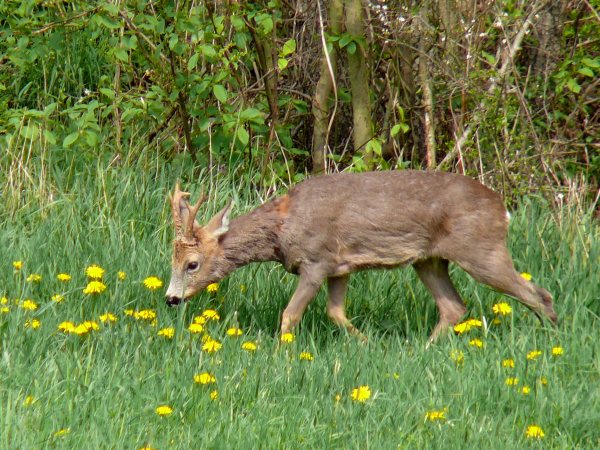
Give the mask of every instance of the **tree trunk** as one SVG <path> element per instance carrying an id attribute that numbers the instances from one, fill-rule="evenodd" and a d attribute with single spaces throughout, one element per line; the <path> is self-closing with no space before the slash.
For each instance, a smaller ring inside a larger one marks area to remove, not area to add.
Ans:
<path id="1" fill-rule="evenodd" d="M 355 154 L 364 149 L 364 161 L 368 168 L 373 167 L 373 154 L 365 149 L 365 145 L 373 138 L 373 127 L 371 115 L 371 108 L 369 94 L 369 76 L 366 61 L 368 54 L 363 7 L 361 0 L 345 0 L 345 15 L 346 29 L 349 34 L 365 43 L 364 49 L 357 41 L 356 50 L 353 54 L 348 53 L 348 71 L 352 96 L 353 120 L 353 140 Z"/>
<path id="2" fill-rule="evenodd" d="M 329 115 L 329 98 L 332 91 L 335 87 L 335 75 L 337 71 L 337 65 L 338 55 L 334 46 L 328 55 L 327 51 L 323 26 L 320 22 L 323 51 L 323 55 L 321 60 L 320 77 L 316 86 L 315 92 L 312 103 L 312 112 L 314 119 L 314 124 L 312 148 L 312 173 L 321 173 L 325 171 L 326 165 L 326 151 L 328 147 L 328 141 L 330 124 Z M 329 11 L 329 34 L 340 34 L 342 29 L 343 15 L 343 5 L 342 0 L 332 0 Z M 321 19 L 321 10 L 319 14 Z"/>
<path id="3" fill-rule="evenodd" d="M 426 149 L 425 158 L 427 169 L 434 169 L 436 165 L 436 150 L 435 127 L 433 103 L 433 96 L 429 71 L 429 64 L 430 36 L 428 18 L 430 6 L 429 2 L 425 2 L 422 6 L 419 16 L 420 25 L 419 58 L 419 65 L 418 69 L 419 75 L 419 82 L 422 93 L 422 100 L 424 123 L 425 145 Z"/>

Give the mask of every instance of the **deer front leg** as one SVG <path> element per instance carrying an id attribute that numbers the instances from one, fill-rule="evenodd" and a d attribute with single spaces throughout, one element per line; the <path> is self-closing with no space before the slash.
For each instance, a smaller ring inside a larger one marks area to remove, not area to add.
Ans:
<path id="1" fill-rule="evenodd" d="M 349 275 L 345 275 L 338 277 L 328 277 L 328 290 L 327 315 L 335 324 L 346 329 L 349 333 L 357 336 L 364 340 L 367 338 L 356 328 L 352 324 L 345 314 L 345 307 L 344 303 L 349 279 Z"/>
<path id="2" fill-rule="evenodd" d="M 297 287 L 288 305 L 282 314 L 281 333 L 284 334 L 290 332 L 300 321 L 305 310 L 308 305 L 314 298 L 322 283 L 322 279 L 312 277 L 307 274 L 301 274 Z"/>

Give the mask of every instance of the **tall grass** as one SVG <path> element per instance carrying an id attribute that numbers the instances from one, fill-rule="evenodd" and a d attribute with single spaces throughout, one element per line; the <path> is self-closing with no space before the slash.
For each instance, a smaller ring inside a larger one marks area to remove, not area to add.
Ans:
<path id="1" fill-rule="evenodd" d="M 518 269 L 532 274 L 535 281 L 553 293 L 561 323 L 556 330 L 541 325 L 523 306 L 476 283 L 457 268 L 451 273 L 469 308 L 468 317 L 485 318 L 486 327 L 462 336 L 453 335 L 426 350 L 424 344 L 438 317 L 434 303 L 411 269 L 354 274 L 348 295 L 348 313 L 368 338 L 366 345 L 338 330 L 325 319 L 323 291 L 309 308 L 292 344 L 280 344 L 277 334 L 279 316 L 294 288 L 294 278 L 272 263 L 243 268 L 222 282 L 216 295 L 206 293 L 181 308 L 167 309 L 160 291 L 150 292 L 141 281 L 152 274 L 167 282 L 170 268 L 170 218 L 166 194 L 178 178 L 195 193 L 202 184 L 210 186 L 211 200 L 204 209 L 204 221 L 232 196 L 237 197 L 237 214 L 250 209 L 264 193 L 231 176 L 195 172 L 183 164 L 165 164 L 148 155 L 129 167 L 113 167 L 102 161 L 71 171 L 68 165 L 42 167 L 38 161 L 28 165 L 29 174 L 46 173 L 42 185 L 35 176 L 25 177 L 14 160 L 0 159 L 4 175 L 20 181 L 5 184 L 4 198 L 17 199 L 0 208 L 0 295 L 8 298 L 7 312 L 0 314 L 0 448 L 141 448 L 273 448 L 522 448 L 529 445 L 547 448 L 591 448 L 600 446 L 600 343 L 598 338 L 600 292 L 598 227 L 588 215 L 565 210 L 552 213 L 540 199 L 527 200 L 513 214 L 509 243 Z M 203 352 L 201 337 L 186 330 L 190 322 L 207 307 L 218 310 L 222 320 L 207 324 L 208 333 L 224 345 L 215 355 Z M 93 262 L 105 268 L 106 291 L 92 298 L 81 293 L 87 282 L 84 269 Z M 101 328 L 83 337 L 63 334 L 56 327 L 64 321 L 95 320 Z M 514 312 L 494 326 L 491 306 L 498 301 L 509 301 Z M 153 325 L 124 314 L 125 309 L 155 309 L 158 323 Z M 373 395 L 364 404 L 350 399 L 353 388 L 368 385 Z M 215 375 L 216 385 L 204 386 L 194 383 L 193 375 L 206 371 Z M 525 430 L 536 423 L 546 435 L 540 440 L 526 438 Z M 426 421 L 426 412 L 445 410 L 445 421 Z M 159 417 L 154 410 L 160 405 L 169 405 L 175 410 L 169 417 Z M 119 320 L 109 326 L 98 319 L 103 313 L 112 312 Z M 29 312 L 20 306 L 25 299 L 35 299 L 40 308 Z M 173 340 L 156 335 L 162 327 L 175 327 Z M 226 335 L 225 330 L 236 325 L 245 333 L 237 339 Z M 254 354 L 239 348 L 245 340 L 258 344 Z M 60 271 L 72 274 L 72 281 L 63 284 L 55 278 Z M 24 325 L 32 317 L 42 321 L 38 330 Z M 39 284 L 25 281 L 32 272 L 43 276 Z M 541 356 L 529 361 L 526 356 L 531 350 L 542 350 Z M 468 345 L 471 338 L 481 338 L 484 348 Z M 516 361 L 513 369 L 502 368 L 504 358 Z M 518 377 L 518 386 L 506 386 L 506 377 Z M 312 361 L 298 359 L 303 350 L 315 356 Z M 50 299 L 58 292 L 66 298 L 58 304 Z M 14 260 L 25 262 L 21 271 L 11 267 Z M 563 355 L 552 356 L 552 347 L 563 347 Z M 123 282 L 116 278 L 121 269 L 128 274 Z M 211 399 L 211 391 L 218 390 L 218 399 Z M 454 361 L 462 353 L 464 362 Z"/>

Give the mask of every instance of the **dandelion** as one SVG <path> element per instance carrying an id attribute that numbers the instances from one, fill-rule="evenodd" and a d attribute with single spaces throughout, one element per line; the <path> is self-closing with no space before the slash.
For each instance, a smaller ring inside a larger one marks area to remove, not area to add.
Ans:
<path id="1" fill-rule="evenodd" d="M 27 282 L 34 283 L 38 283 L 41 281 L 42 277 L 42 276 L 36 273 L 31 273 L 26 279 Z"/>
<path id="2" fill-rule="evenodd" d="M 366 385 L 362 385 L 352 390 L 351 395 L 352 400 L 363 403 L 367 401 L 371 396 L 371 392 L 370 387 Z"/>
<path id="3" fill-rule="evenodd" d="M 512 359 L 504 359 L 502 362 L 502 367 L 505 368 L 514 368 L 515 366 L 515 361 Z"/>
<path id="4" fill-rule="evenodd" d="M 9 307 L 3 306 L 4 307 L 0 307 L 0 313 L 6 314 L 10 312 L 10 311 Z"/>
<path id="5" fill-rule="evenodd" d="M 213 320 L 217 321 L 220 320 L 220 317 L 217 311 L 210 309 L 203 311 L 202 316 L 203 317 L 208 320 Z"/>
<path id="6" fill-rule="evenodd" d="M 541 427 L 537 425 L 530 425 L 526 428 L 525 434 L 527 438 L 534 438 L 539 439 L 544 438 L 545 434 Z"/>
<path id="7" fill-rule="evenodd" d="M 450 358 L 457 364 L 455 365 L 462 365 L 464 362 L 464 354 L 462 351 L 458 350 L 452 350 L 450 354 Z"/>
<path id="8" fill-rule="evenodd" d="M 255 352 L 257 349 L 257 344 L 251 341 L 246 341 L 248 342 L 244 342 L 241 346 L 242 349 L 251 352 Z"/>
<path id="9" fill-rule="evenodd" d="M 542 355 L 542 351 L 538 350 L 534 350 L 527 353 L 526 358 L 528 360 L 535 360 L 540 356 Z"/>
<path id="10" fill-rule="evenodd" d="M 527 281 L 530 281 L 532 279 L 532 275 L 526 272 L 522 272 L 520 275 L 521 277 Z"/>
<path id="11" fill-rule="evenodd" d="M 133 317 L 138 320 L 152 321 L 157 318 L 156 317 L 157 315 L 155 311 L 151 309 L 144 309 L 146 310 L 141 310 L 134 313 Z"/>
<path id="12" fill-rule="evenodd" d="M 38 304 L 32 300 L 28 299 L 26 299 L 20 304 L 21 308 L 26 310 L 33 311 L 37 310 L 38 308 Z"/>
<path id="13" fill-rule="evenodd" d="M 51 298 L 52 301 L 56 303 L 59 303 L 63 301 L 64 300 L 64 296 L 60 294 L 54 294 Z"/>
<path id="14" fill-rule="evenodd" d="M 202 347 L 202 350 L 208 353 L 214 353 L 221 349 L 222 345 L 220 342 L 209 337 L 204 343 Z"/>
<path id="15" fill-rule="evenodd" d="M 469 341 L 469 345 L 479 348 L 483 348 L 484 344 L 481 339 L 473 339 Z"/>
<path id="16" fill-rule="evenodd" d="M 30 395 L 27 395 L 23 402 L 23 406 L 31 406 L 36 400 L 34 396 Z"/>
<path id="17" fill-rule="evenodd" d="M 17 271 L 21 270 L 23 266 L 23 262 L 19 260 L 17 261 L 13 261 L 12 264 L 15 271 Z"/>
<path id="18" fill-rule="evenodd" d="M 193 323 L 189 325 L 188 329 L 190 333 L 195 334 L 199 334 L 203 332 L 204 330 L 204 326 L 200 324 L 196 323 Z"/>
<path id="19" fill-rule="evenodd" d="M 103 323 L 113 323 L 118 321 L 116 320 L 118 320 L 116 316 L 109 312 L 106 313 L 101 315 L 100 317 L 100 321 Z"/>
<path id="20" fill-rule="evenodd" d="M 447 408 L 445 408 L 441 410 L 434 410 L 426 412 L 425 416 L 425 420 L 428 421 L 433 422 L 440 421 L 444 421 L 446 420 L 446 416 Z"/>
<path id="21" fill-rule="evenodd" d="M 294 334 L 293 334 L 289 332 L 282 334 L 280 340 L 283 343 L 289 343 L 293 342 L 295 338 Z"/>
<path id="22" fill-rule="evenodd" d="M 499 302 L 501 303 L 494 304 L 492 308 L 493 312 L 497 315 L 505 316 L 511 314 L 512 310 L 512 308 L 508 303 L 504 302 Z"/>
<path id="23" fill-rule="evenodd" d="M 206 289 L 208 293 L 213 294 L 214 294 L 218 291 L 219 287 L 219 284 L 217 283 L 212 283 L 208 285 Z"/>
<path id="24" fill-rule="evenodd" d="M 531 392 L 531 388 L 528 386 L 523 386 L 521 390 L 521 391 L 523 395 L 527 395 Z"/>
<path id="25" fill-rule="evenodd" d="M 7 297 L 1 297 L 0 299 L 0 303 L 1 305 L 5 305 L 9 303 L 9 301 Z"/>
<path id="26" fill-rule="evenodd" d="M 36 319 L 30 319 L 25 322 L 25 328 L 37 329 L 40 328 L 41 324 L 40 320 Z"/>
<path id="27" fill-rule="evenodd" d="M 64 273 L 60 273 L 57 275 L 57 279 L 62 282 L 66 282 L 70 281 L 72 277 L 70 276 L 72 275 Z"/>
<path id="28" fill-rule="evenodd" d="M 95 264 L 92 265 L 87 267 L 85 270 L 87 277 L 93 280 L 101 280 L 103 277 L 105 270 L 99 266 Z"/>
<path id="29" fill-rule="evenodd" d="M 226 331 L 226 335 L 234 337 L 241 336 L 243 333 L 241 329 L 234 327 L 230 328 Z"/>
<path id="30" fill-rule="evenodd" d="M 300 353 L 299 358 L 300 360 L 311 361 L 315 358 L 314 357 L 310 352 L 305 351 Z"/>
<path id="31" fill-rule="evenodd" d="M 145 287 L 153 291 L 158 289 L 162 287 L 163 283 L 160 279 L 155 276 L 151 276 L 144 279 L 143 283 Z"/>
<path id="32" fill-rule="evenodd" d="M 216 401 L 218 398 L 218 392 L 217 390 L 213 390 L 212 392 L 211 390 L 210 396 L 211 400 Z"/>
<path id="33" fill-rule="evenodd" d="M 63 321 L 65 322 L 61 322 L 58 326 L 59 331 L 61 331 L 65 333 L 73 333 L 76 327 L 75 324 L 69 321 Z"/>
<path id="34" fill-rule="evenodd" d="M 514 386 L 518 385 L 519 381 L 520 380 L 516 377 L 508 377 L 507 379 L 506 377 L 505 384 L 508 386 Z"/>
<path id="35" fill-rule="evenodd" d="M 212 374 L 208 372 L 204 372 L 194 376 L 194 379 L 195 383 L 204 385 L 217 383 L 216 382 L 216 377 Z"/>
<path id="36" fill-rule="evenodd" d="M 198 324 L 203 325 L 207 322 L 207 318 L 206 318 L 202 316 L 195 316 L 193 322 L 194 323 Z"/>
<path id="37" fill-rule="evenodd" d="M 136 312 L 132 309 L 127 309 L 123 311 L 126 316 L 130 316 L 133 317 L 135 313 Z"/>
<path id="38" fill-rule="evenodd" d="M 559 346 L 555 346 L 557 347 L 553 347 L 551 351 L 553 356 L 559 356 L 563 355 L 563 348 Z"/>
<path id="39" fill-rule="evenodd" d="M 547 386 L 548 382 L 546 377 L 542 376 L 541 378 L 540 376 L 540 382 L 542 385 L 543 386 Z"/>
<path id="40" fill-rule="evenodd" d="M 241 284 L 239 288 L 241 293 L 243 294 L 246 293 L 247 289 L 246 285 L 245 284 Z"/>
<path id="41" fill-rule="evenodd" d="M 95 281 L 90 281 L 83 291 L 84 294 L 89 295 L 99 294 L 105 291 L 106 289 L 106 285 L 100 281 L 93 280 Z"/>
<path id="42" fill-rule="evenodd" d="M 64 428 L 55 432 L 54 435 L 55 438 L 60 437 L 62 437 L 70 433 L 70 428 Z"/>
<path id="43" fill-rule="evenodd" d="M 125 280 L 127 276 L 125 272 L 123 271 L 119 271 L 117 274 L 118 280 L 123 281 Z"/>
<path id="44" fill-rule="evenodd" d="M 171 415 L 173 412 L 174 411 L 173 408 L 167 405 L 160 405 L 162 406 L 158 406 L 155 411 L 156 413 L 157 414 L 162 417 Z"/>
<path id="45" fill-rule="evenodd" d="M 472 328 L 477 327 L 481 327 L 483 322 L 477 319 L 470 319 L 466 321 L 465 321 L 454 326 L 454 331 L 458 334 L 462 334 L 467 332 L 471 330 Z"/>
<path id="46" fill-rule="evenodd" d="M 157 335 L 160 336 L 164 337 L 167 339 L 171 339 L 174 337 L 175 333 L 175 328 L 171 327 L 166 327 L 168 328 L 163 328 L 158 331 Z"/>

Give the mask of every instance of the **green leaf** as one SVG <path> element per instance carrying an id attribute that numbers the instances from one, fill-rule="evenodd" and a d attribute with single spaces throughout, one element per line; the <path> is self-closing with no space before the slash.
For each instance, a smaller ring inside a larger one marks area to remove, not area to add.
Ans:
<path id="1" fill-rule="evenodd" d="M 394 137 L 400 132 L 404 134 L 409 131 L 410 128 L 408 124 L 404 123 L 398 123 L 393 126 L 390 132 L 391 136 Z"/>
<path id="2" fill-rule="evenodd" d="M 99 141 L 99 139 L 98 134 L 92 131 L 88 130 L 86 130 L 85 135 L 86 143 L 91 147 L 95 147 Z"/>
<path id="3" fill-rule="evenodd" d="M 583 58 L 581 61 L 583 64 L 591 68 L 600 68 L 600 58 L 593 58 L 595 59 L 587 58 Z"/>
<path id="4" fill-rule="evenodd" d="M 280 56 L 283 57 L 291 54 L 295 52 L 296 48 L 296 41 L 293 39 L 289 39 L 291 40 L 286 41 L 280 53 Z"/>
<path id="5" fill-rule="evenodd" d="M 374 153 L 378 155 L 379 156 L 381 156 L 382 152 L 382 148 L 381 141 L 378 139 L 374 138 L 369 141 L 366 145 L 365 149 L 367 153 Z"/>
<path id="6" fill-rule="evenodd" d="M 121 27 L 121 23 L 110 17 L 101 14 L 97 14 L 93 16 L 93 20 L 99 25 L 109 29 L 112 30 L 117 29 Z"/>
<path id="7" fill-rule="evenodd" d="M 55 134 L 51 131 L 49 130 L 45 130 L 44 133 L 45 138 L 49 144 L 55 145 L 57 143 L 57 139 Z"/>
<path id="8" fill-rule="evenodd" d="M 288 60 L 284 58 L 279 58 L 278 61 L 278 67 L 280 71 L 285 69 L 288 65 Z"/>
<path id="9" fill-rule="evenodd" d="M 115 96 L 115 93 L 113 89 L 103 88 L 99 88 L 99 92 L 106 96 L 107 97 L 112 100 L 114 100 Z"/>
<path id="10" fill-rule="evenodd" d="M 39 127 L 35 125 L 28 125 L 21 127 L 20 132 L 21 137 L 26 138 L 24 139 L 35 140 L 39 135 Z"/>
<path id="11" fill-rule="evenodd" d="M 188 61 L 187 66 L 188 71 L 191 71 L 196 68 L 198 62 L 199 56 L 199 54 L 198 53 L 194 53 L 190 58 Z"/>
<path id="12" fill-rule="evenodd" d="M 351 35 L 347 33 L 344 33 L 340 38 L 338 44 L 341 49 L 345 47 L 351 42 L 353 41 L 353 39 Z"/>
<path id="13" fill-rule="evenodd" d="M 249 140 L 249 135 L 245 128 L 240 126 L 237 130 L 237 137 L 240 142 L 245 146 L 248 144 Z"/>
<path id="14" fill-rule="evenodd" d="M 356 43 L 357 42 L 353 41 L 349 43 L 346 49 L 347 49 L 347 51 L 350 55 L 354 55 L 356 51 Z"/>
<path id="15" fill-rule="evenodd" d="M 578 69 L 578 73 L 585 76 L 593 78 L 595 76 L 593 70 L 588 67 L 582 67 Z"/>
<path id="16" fill-rule="evenodd" d="M 263 119 L 264 117 L 264 113 L 255 108 L 247 108 L 240 113 L 240 119 L 248 121 L 250 120 Z"/>
<path id="17" fill-rule="evenodd" d="M 115 48 L 113 52 L 114 54 L 117 59 L 123 62 L 128 62 L 128 60 L 129 60 L 127 51 L 122 48 L 118 47 L 116 48 Z"/>
<path id="18" fill-rule="evenodd" d="M 168 44 L 170 49 L 173 50 L 178 43 L 179 41 L 178 35 L 174 34 L 169 38 L 169 40 Z"/>
<path id="19" fill-rule="evenodd" d="M 221 102 L 222 103 L 226 103 L 228 99 L 228 93 L 224 86 L 218 84 L 213 86 L 213 93 L 217 100 Z"/>
<path id="20" fill-rule="evenodd" d="M 79 132 L 75 132 L 68 135 L 67 135 L 63 141 L 63 147 L 67 148 L 71 146 L 72 144 L 76 142 L 79 137 Z"/>
<path id="21" fill-rule="evenodd" d="M 569 79 L 566 85 L 572 92 L 577 94 L 578 93 L 581 91 L 581 87 L 577 82 L 575 79 L 571 78 L 572 79 Z"/>
<path id="22" fill-rule="evenodd" d="M 214 47 L 211 45 L 205 44 L 200 46 L 200 49 L 203 55 L 209 58 L 213 58 L 217 56 L 218 54 Z"/>

